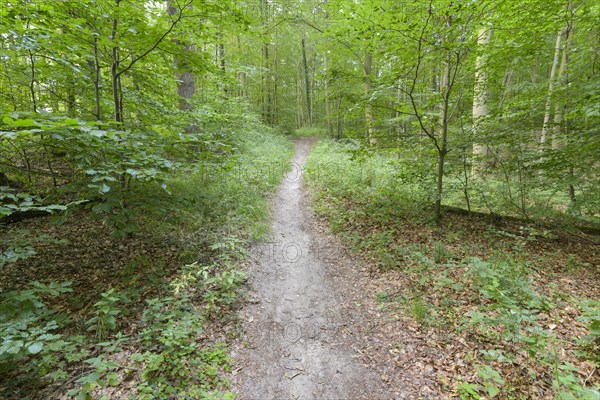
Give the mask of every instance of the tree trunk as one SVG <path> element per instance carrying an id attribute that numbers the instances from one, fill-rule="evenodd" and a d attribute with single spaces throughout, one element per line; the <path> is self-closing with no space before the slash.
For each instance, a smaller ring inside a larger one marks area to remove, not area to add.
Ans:
<path id="1" fill-rule="evenodd" d="M 333 137 L 333 122 L 331 118 L 330 90 L 329 86 L 328 65 L 329 61 L 328 60 L 328 52 L 327 49 L 324 53 L 324 79 L 325 99 L 324 104 L 325 102 L 325 116 L 327 124 L 327 133 L 328 137 Z"/>
<path id="2" fill-rule="evenodd" d="M 118 72 L 119 62 L 119 51 L 116 42 L 116 38 L 118 26 L 118 21 L 115 15 L 112 21 L 111 41 L 112 45 L 111 82 L 113 102 L 113 109 L 115 122 L 118 124 L 122 124 L 123 120 L 121 110 L 122 110 L 121 103 L 121 98 L 119 88 L 119 76 Z M 121 0 L 115 0 L 115 7 L 118 9 Z"/>
<path id="3" fill-rule="evenodd" d="M 552 149 L 559 149 L 563 143 L 563 131 L 565 106 L 559 102 L 555 106 L 554 123 L 552 129 Z M 572 27 L 568 26 L 565 32 L 565 44 L 562 53 L 562 57 L 557 78 L 557 83 L 561 86 L 568 87 L 567 73 L 569 60 L 569 54 L 572 37 Z"/>
<path id="4" fill-rule="evenodd" d="M 434 207 L 434 211 L 435 221 L 438 222 L 441 220 L 441 209 L 443 194 L 443 182 L 445 161 L 445 157 L 448 153 L 447 144 L 448 122 L 448 116 L 450 96 L 450 83 L 451 73 L 450 56 L 445 64 L 444 71 L 440 84 L 440 89 L 443 96 L 442 109 L 440 121 L 441 125 L 440 134 L 437 150 L 438 155 L 437 160 L 437 172 L 436 197 Z"/>
<path id="5" fill-rule="evenodd" d="M 32 101 L 32 109 L 34 113 L 37 113 L 37 103 L 35 91 L 36 73 L 34 56 L 31 50 L 28 51 L 29 54 L 30 68 L 30 86 L 29 84 L 30 93 Z"/>
<path id="6" fill-rule="evenodd" d="M 266 124 L 270 124 L 271 120 L 271 92 L 270 71 L 269 50 L 268 43 L 264 43 L 263 48 L 263 56 L 265 68 L 265 71 L 263 79 L 264 83 L 264 110 L 264 114 L 263 119 Z"/>
<path id="7" fill-rule="evenodd" d="M 306 49 L 305 38 L 302 38 L 301 43 L 302 51 L 305 88 L 307 119 L 306 123 L 308 126 L 312 126 L 312 118 L 311 105 L 310 90 L 309 75 L 307 59 L 306 54 Z"/>
<path id="8" fill-rule="evenodd" d="M 240 88 L 240 94 L 239 92 L 240 97 L 244 98 L 245 100 L 247 97 L 247 76 L 246 72 L 242 71 L 239 72 Z"/>
<path id="9" fill-rule="evenodd" d="M 192 110 L 194 107 L 191 101 L 190 102 L 196 91 L 195 74 L 187 69 L 187 63 L 176 56 L 174 56 L 174 61 L 175 67 L 178 72 L 176 76 L 177 78 L 177 94 L 179 97 L 179 101 L 178 108 L 183 111 L 188 110 Z M 169 0 L 167 11 L 170 16 L 175 16 L 182 12 L 172 0 Z M 195 51 L 195 45 L 181 42 L 180 40 L 175 39 L 174 42 L 179 45 L 183 46 L 184 53 L 190 53 Z M 192 132 L 196 129 L 191 123 L 186 129 L 187 133 Z"/>
<path id="10" fill-rule="evenodd" d="M 93 49 L 94 59 L 93 63 L 94 77 L 93 82 L 94 80 L 95 105 L 95 117 L 97 121 L 101 121 L 101 98 L 100 85 L 101 73 L 99 59 L 98 50 L 97 37 L 98 36 L 94 35 L 93 42 Z"/>
<path id="11" fill-rule="evenodd" d="M 374 126 L 371 102 L 370 101 L 371 84 L 372 70 L 372 54 L 368 52 L 365 56 L 363 67 L 364 71 L 364 81 L 365 103 L 365 123 L 367 138 L 372 146 L 378 142 L 374 136 Z"/>
<path id="12" fill-rule="evenodd" d="M 225 47 L 223 41 L 222 35 L 220 32 L 218 35 L 219 42 L 217 48 L 217 56 L 219 64 L 222 74 L 222 91 L 226 96 L 228 92 L 226 80 L 226 68 L 225 51 Z"/>
<path id="13" fill-rule="evenodd" d="M 297 110 L 296 117 L 296 128 L 298 129 L 303 127 L 304 123 L 304 117 L 303 94 L 302 87 L 303 87 L 300 69 L 302 68 L 298 65 L 296 81 L 296 97 L 297 101 L 296 110 Z"/>
<path id="14" fill-rule="evenodd" d="M 558 33 L 556 41 L 554 56 L 549 81 L 548 90 L 543 123 L 542 132 L 540 140 L 541 150 L 543 151 L 546 147 L 546 143 L 548 139 L 548 134 L 550 130 L 550 123 L 552 103 L 552 99 L 554 88 L 556 73 L 558 68 L 560 55 L 561 45 L 562 36 L 564 35 L 564 29 Z"/>
<path id="15" fill-rule="evenodd" d="M 273 70 L 270 75 L 272 83 L 271 110 L 271 119 L 270 123 L 272 127 L 277 125 L 278 107 L 278 66 L 279 62 L 278 57 L 278 53 L 277 38 L 274 45 L 272 60 Z M 277 37 L 277 32 L 275 29 L 275 34 Z"/>
<path id="16" fill-rule="evenodd" d="M 491 29 L 485 28 L 481 28 L 478 34 L 478 49 L 484 53 L 478 55 L 476 59 L 474 92 L 472 117 L 473 119 L 473 134 L 474 138 L 473 149 L 473 157 L 472 172 L 474 176 L 478 176 L 483 169 L 484 171 L 486 164 L 486 158 L 490 150 L 487 145 L 481 143 L 481 121 L 489 115 L 488 102 L 489 93 L 488 86 L 487 61 L 485 52 L 489 44 L 491 36 Z"/>

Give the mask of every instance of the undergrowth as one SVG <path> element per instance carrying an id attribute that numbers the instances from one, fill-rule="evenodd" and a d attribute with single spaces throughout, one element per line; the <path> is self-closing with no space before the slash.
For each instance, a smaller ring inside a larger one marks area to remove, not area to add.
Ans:
<path id="1" fill-rule="evenodd" d="M 237 149 L 228 162 L 194 168 L 192 172 L 168 177 L 167 191 L 144 193 L 143 183 L 131 189 L 146 197 L 142 206 L 129 205 L 129 216 L 140 228 L 137 234 L 163 240 L 166 245 L 176 242 L 183 252 L 180 258 L 185 264 L 174 276 L 161 271 L 161 259 L 151 260 L 141 255 L 123 271 L 120 282 L 100 295 L 83 315 L 67 315 L 54 299 L 76 295 L 70 282 L 42 284 L 34 282 L 30 289 L 0 292 L 0 398 L 53 398 L 64 395 L 77 399 L 108 398 L 162 399 L 169 398 L 233 398 L 224 375 L 231 367 L 225 338 L 215 339 L 212 334 L 213 327 L 232 321 L 240 301 L 239 290 L 245 279 L 238 266 L 245 255 L 248 241 L 262 238 L 267 232 L 268 194 L 282 179 L 292 153 L 291 143 L 282 136 L 264 132 L 265 128 L 251 128 L 236 140 Z M 3 253 L 2 263 L 22 262 L 36 254 L 23 234 L 23 254 L 9 249 Z M 151 272 L 148 279 L 138 279 L 141 270 Z"/>
<path id="2" fill-rule="evenodd" d="M 497 243 L 500 237 L 508 243 L 501 252 L 491 252 L 480 238 L 473 238 L 451 226 L 444 236 L 444 228 L 432 226 L 426 207 L 431 200 L 426 176 L 418 172 L 427 170 L 426 166 L 407 165 L 390 156 L 360 152 L 357 146 L 324 141 L 315 147 L 309 158 L 306 174 L 315 210 L 327 219 L 332 230 L 340 235 L 349 246 L 362 253 L 377 266 L 380 272 L 401 271 L 407 281 L 399 293 L 378 292 L 376 296 L 380 308 L 392 311 L 398 310 L 411 317 L 426 330 L 432 329 L 447 330 L 450 326 L 455 333 L 473 341 L 476 356 L 469 361 L 472 379 L 453 383 L 450 389 L 463 399 L 496 398 L 529 398 L 540 394 L 531 391 L 534 386 L 558 399 L 600 399 L 600 384 L 591 382 L 574 364 L 593 363 L 598 368 L 600 305 L 598 301 L 582 299 L 559 289 L 541 292 L 536 282 L 538 275 L 525 249 L 536 240 L 549 238 L 551 233 L 523 226 L 517 235 L 489 226 L 486 240 Z M 581 324 L 586 334 L 572 342 L 572 338 L 558 333 L 563 318 L 557 311 L 565 307 L 576 310 L 578 316 L 570 323 Z M 437 232 L 438 240 L 425 236 L 426 232 Z M 483 253 L 484 257 L 474 257 L 471 253 Z M 447 242 L 455 243 L 453 249 L 448 248 Z"/>

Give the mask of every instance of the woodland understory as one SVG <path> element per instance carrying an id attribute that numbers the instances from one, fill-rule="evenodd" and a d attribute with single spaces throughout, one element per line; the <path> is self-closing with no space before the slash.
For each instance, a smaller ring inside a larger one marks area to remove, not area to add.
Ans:
<path id="1" fill-rule="evenodd" d="M 229 382 L 237 367 L 229 348 L 243 337 L 238 312 L 250 299 L 246 267 L 253 245 L 269 238 L 270 198 L 290 167 L 295 137 L 318 136 L 301 176 L 322 230 L 334 235 L 368 275 L 339 305 L 350 314 L 370 316 L 359 328 L 357 353 L 393 392 L 413 376 L 421 377 L 414 398 L 509 399 L 600 399 L 600 31 L 600 5 L 586 0 L 451 1 L 243 0 L 88 0 L 72 1 L 4 0 L 0 5 L 0 399 L 105 399 L 236 398 Z"/>

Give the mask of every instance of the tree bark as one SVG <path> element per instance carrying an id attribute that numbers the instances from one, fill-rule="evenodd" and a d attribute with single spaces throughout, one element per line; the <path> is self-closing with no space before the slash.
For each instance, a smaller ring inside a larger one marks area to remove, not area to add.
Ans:
<path id="1" fill-rule="evenodd" d="M 441 127 L 439 140 L 437 146 L 438 159 L 437 160 L 437 168 L 436 197 L 434 207 L 434 211 L 435 221 L 438 222 L 441 220 L 441 209 L 443 194 L 443 182 L 445 162 L 445 158 L 448 152 L 447 143 L 447 139 L 448 127 L 450 94 L 451 88 L 450 84 L 451 74 L 450 56 L 448 59 L 444 67 L 444 72 L 440 84 L 440 90 L 443 96 L 442 109 L 440 121 Z"/>
<path id="2" fill-rule="evenodd" d="M 114 119 L 117 124 L 121 124 L 123 120 L 121 112 L 122 109 L 121 104 L 121 98 L 119 90 L 120 84 L 120 74 L 118 73 L 119 63 L 119 51 L 116 42 L 116 38 L 118 26 L 118 20 L 116 16 L 116 11 L 112 21 L 111 40 L 112 45 L 111 81 L 113 102 L 114 114 Z M 115 6 L 117 10 L 121 0 L 115 0 Z"/>
<path id="3" fill-rule="evenodd" d="M 98 36 L 94 35 L 93 42 L 93 49 L 94 59 L 93 63 L 94 77 L 93 82 L 94 80 L 95 105 L 95 115 L 96 121 L 101 121 L 101 98 L 100 85 L 101 75 L 99 59 L 98 50 L 97 37 Z"/>
<path id="4" fill-rule="evenodd" d="M 372 53 L 366 53 L 363 66 L 364 72 L 364 83 L 365 105 L 365 123 L 367 138 L 370 144 L 374 145 L 378 142 L 374 136 L 375 131 L 373 119 L 372 106 L 370 100 L 371 85 L 372 69 Z"/>
<path id="5" fill-rule="evenodd" d="M 548 90 L 543 123 L 540 143 L 542 152 L 546 148 L 548 137 L 550 130 L 550 125 L 552 102 L 556 73 L 558 68 L 561 48 L 561 41 L 564 34 L 564 28 L 557 34 L 554 56 L 549 79 Z"/>
<path id="6" fill-rule="evenodd" d="M 302 38 L 301 42 L 303 62 L 303 66 L 305 89 L 305 96 L 306 106 L 307 114 L 306 112 L 307 118 L 306 125 L 312 126 L 312 119 L 310 89 L 309 75 L 307 59 L 306 54 L 306 49 L 305 38 Z"/>
<path id="7" fill-rule="evenodd" d="M 566 107 L 558 101 L 555 106 L 554 123 L 552 129 L 552 149 L 558 149 L 562 147 L 563 141 L 564 115 Z M 565 31 L 565 44 L 562 52 L 562 56 L 557 78 L 557 83 L 561 86 L 567 87 L 568 85 L 567 73 L 569 60 L 569 53 L 571 45 L 572 35 L 572 28 L 570 25 Z"/>
<path id="8" fill-rule="evenodd" d="M 178 72 L 177 77 L 177 94 L 179 98 L 179 103 L 178 108 L 183 111 L 194 109 L 192 102 L 190 101 L 196 92 L 195 76 L 192 71 L 187 70 L 187 63 L 183 61 L 180 57 L 174 56 L 174 63 Z M 178 9 L 172 0 L 169 0 L 167 12 L 171 16 L 176 16 L 183 11 Z M 196 50 L 194 44 L 183 43 L 179 40 L 175 38 L 174 42 L 179 45 L 183 46 L 184 53 L 190 53 Z M 185 131 L 192 132 L 195 128 L 191 124 Z"/>
<path id="9" fill-rule="evenodd" d="M 327 133 L 328 137 L 333 137 L 333 122 L 331 118 L 331 108 L 330 97 L 331 93 L 330 92 L 328 70 L 329 66 L 328 53 L 329 51 L 325 50 L 324 55 L 324 79 L 325 99 L 324 104 L 325 102 L 325 116 L 327 124 Z"/>
<path id="10" fill-rule="evenodd" d="M 489 92 L 488 88 L 487 57 L 486 53 L 481 53 L 476 57 L 474 94 L 472 115 L 473 121 L 473 134 L 474 138 L 473 149 L 473 157 L 472 172 L 474 176 L 478 176 L 485 168 L 486 164 L 486 158 L 490 151 L 489 147 L 485 144 L 481 143 L 481 121 L 489 115 L 488 102 Z M 491 29 L 487 28 L 480 28 L 478 35 L 478 47 L 480 51 L 485 51 L 489 44 L 491 36 Z"/>

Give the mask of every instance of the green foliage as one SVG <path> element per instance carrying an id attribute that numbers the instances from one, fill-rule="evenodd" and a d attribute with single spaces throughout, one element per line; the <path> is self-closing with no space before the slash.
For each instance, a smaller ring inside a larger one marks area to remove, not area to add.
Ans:
<path id="1" fill-rule="evenodd" d="M 556 349 L 562 346 L 561 342 L 540 320 L 540 315 L 555 307 L 552 300 L 536 291 L 530 274 L 532 268 L 524 259 L 524 248 L 539 239 L 551 237 L 549 231 L 523 226 L 518 234 L 507 234 L 492 228 L 487 233 L 493 241 L 497 235 L 509 235 L 513 244 L 511 256 L 497 254 L 486 260 L 475 258 L 459 262 L 442 241 L 435 241 L 431 249 L 423 245 L 399 246 L 394 242 L 395 234 L 401 227 L 401 218 L 419 219 L 420 209 L 405 206 L 402 202 L 407 196 L 403 188 L 393 191 L 383 187 L 385 182 L 390 183 L 395 172 L 381 161 L 381 156 L 362 152 L 352 153 L 356 147 L 325 142 L 318 145 L 309 159 L 307 174 L 308 183 L 316 192 L 313 197 L 316 208 L 331 221 L 332 230 L 338 231 L 358 250 L 365 252 L 368 258 L 375 261 L 384 271 L 391 268 L 403 268 L 403 272 L 410 275 L 414 282 L 407 295 L 393 298 L 386 292 L 378 293 L 378 302 L 381 308 L 392 309 L 394 302 L 400 303 L 408 314 L 425 327 L 433 327 L 443 322 L 451 325 L 459 322 L 458 330 L 468 329 L 477 336 L 493 342 L 507 343 L 552 373 L 548 383 L 559 398 L 595 398 L 597 388 L 588 388 L 567 362 L 561 362 Z M 480 365 L 478 369 L 479 382 L 462 382 L 457 385 L 459 396 L 466 399 L 510 397 L 513 390 L 508 383 L 508 379 L 496 364 Z M 590 335 L 580 342 L 580 355 L 594 360 L 597 349 L 594 320 L 598 314 L 597 305 L 583 303 L 582 320 L 590 325 Z M 502 365 L 515 363 L 515 354 L 486 348 L 481 350 L 486 360 Z M 461 317 L 453 312 L 454 296 L 470 302 L 474 305 L 471 311 Z M 438 304 L 430 304 L 430 290 L 441 290 L 443 297 Z M 406 171 L 412 167 L 398 166 L 399 170 Z M 541 379 L 532 372 L 531 379 Z"/>
<path id="2" fill-rule="evenodd" d="M 326 137 L 327 135 L 327 130 L 323 128 L 317 127 L 301 127 L 303 128 L 296 129 L 294 132 L 293 136 L 296 137 Z"/>
<path id="3" fill-rule="evenodd" d="M 29 230 L 23 229 L 16 230 L 13 230 L 8 238 L 0 241 L 3 249 L 0 255 L 0 269 L 7 264 L 26 259 L 36 254 L 36 252 L 33 245 L 37 243 L 48 243 L 65 244 L 69 242 L 65 240 L 57 240 L 46 235 L 40 235 L 32 236 Z"/>
<path id="4" fill-rule="evenodd" d="M 446 263 L 451 255 L 449 251 L 447 249 L 443 242 L 437 240 L 434 244 L 433 248 L 434 256 L 434 262 L 437 264 L 441 264 Z"/>
<path id="5" fill-rule="evenodd" d="M 44 205 L 44 201 L 41 197 L 24 192 L 20 192 L 5 186 L 0 186 L 0 217 L 6 217 L 18 212 L 36 211 L 41 212 L 53 213 L 57 211 L 63 211 L 67 209 L 67 206 L 56 204 L 50 204 Z"/>
<path id="6" fill-rule="evenodd" d="M 127 310 L 120 306 L 121 303 L 127 303 L 130 301 L 124 294 L 116 292 L 114 288 L 101 294 L 102 299 L 94 304 L 94 316 L 85 322 L 88 327 L 88 331 L 94 331 L 97 339 L 100 340 L 105 339 L 109 333 L 115 331 L 118 327 L 118 323 L 117 318 Z"/>
<path id="7" fill-rule="evenodd" d="M 505 384 L 505 381 L 497 371 L 491 367 L 487 365 L 480 365 L 477 369 L 478 376 L 482 379 L 484 392 L 491 398 L 495 397 L 500 393 L 501 389 Z"/>
<path id="8" fill-rule="evenodd" d="M 366 213 L 376 220 L 386 222 L 392 219 L 422 214 L 423 205 L 431 194 L 426 188 L 430 182 L 418 169 L 418 164 L 407 164 L 396 158 L 382 154 L 364 153 L 361 147 L 354 144 L 341 145 L 331 141 L 321 141 L 313 148 L 305 173 L 309 186 L 320 189 L 316 192 L 317 209 L 333 217 L 332 222 L 333 227 L 357 219 L 361 215 L 356 213 Z M 341 201 L 349 201 L 354 204 L 366 206 L 361 210 L 347 210 L 338 206 Z M 343 209 L 348 212 L 334 212 Z"/>
<path id="9" fill-rule="evenodd" d="M 494 260 L 490 262 L 485 262 L 475 257 L 468 265 L 469 270 L 467 276 L 472 279 L 473 286 L 484 298 L 495 301 L 500 307 L 509 310 L 513 310 L 521 308 L 536 310 L 547 310 L 553 306 L 548 300 L 536 293 L 533 289 L 529 276 L 527 264 L 512 259 L 502 260 Z"/>
<path id="10" fill-rule="evenodd" d="M 582 349 L 579 354 L 593 361 L 596 365 L 596 367 L 600 367 L 600 302 L 592 300 L 585 300 L 581 302 L 582 313 L 579 319 L 588 325 L 589 334 L 577 342 Z"/>
<path id="11" fill-rule="evenodd" d="M 0 311 L 0 335 L 2 339 L 2 345 L 0 349 L 0 362 L 5 367 L 7 362 L 21 359 L 29 355 L 34 355 L 40 353 L 48 343 L 54 342 L 62 337 L 53 332 L 62 326 L 63 319 L 48 307 L 43 299 L 44 296 L 55 297 L 71 291 L 70 286 L 72 282 L 65 282 L 60 284 L 52 283 L 45 285 L 38 282 L 34 282 L 31 289 L 20 291 L 14 291 L 2 293 L 2 305 Z"/>
<path id="12" fill-rule="evenodd" d="M 61 197 L 71 192 L 83 200 L 92 200 L 91 209 L 96 216 L 104 218 L 114 228 L 117 235 L 132 233 L 136 228 L 131 219 L 129 208 L 132 202 L 144 202 L 144 198 L 135 198 L 131 189 L 136 183 L 146 185 L 145 190 L 167 190 L 167 174 L 182 168 L 184 162 L 196 162 L 202 155 L 192 145 L 197 146 L 204 143 L 199 136 L 169 133 L 115 130 L 106 124 L 92 123 L 67 118 L 36 114 L 32 116 L 35 120 L 22 115 L 4 118 L 4 131 L 0 133 L 0 141 L 10 145 L 10 151 L 3 155 L 13 162 L 15 174 L 19 171 L 19 163 L 32 164 L 25 154 L 41 154 L 45 157 L 55 184 L 59 174 L 50 166 L 54 163 L 70 170 L 69 185 L 60 189 Z M 52 205 L 40 206 L 41 198 L 22 193 L 4 195 L 14 202 L 3 207 L 9 211 L 40 210 L 44 211 L 65 210 L 65 206 Z M 32 181 L 32 171 L 27 171 L 27 181 Z"/>
<path id="13" fill-rule="evenodd" d="M 75 360 L 84 353 L 79 352 L 77 343 L 80 339 L 74 336 L 66 341 L 60 330 L 67 322 L 66 317 L 59 314 L 49 307 L 47 299 L 60 296 L 72 291 L 70 282 L 43 284 L 35 281 L 30 289 L 18 291 L 10 291 L 0 294 L 0 369 L 0 375 L 11 376 L 15 378 L 7 385 L 12 388 L 30 384 L 30 380 L 36 380 L 44 376 L 53 380 L 65 379 L 66 373 L 64 369 L 65 362 L 60 360 L 60 355 L 64 352 L 71 352 L 71 360 Z"/>
<path id="14" fill-rule="evenodd" d="M 416 298 L 411 301 L 410 306 L 410 311 L 412 316 L 420 323 L 424 324 L 428 320 L 429 314 L 429 310 L 427 306 L 421 298 Z"/>
<path id="15" fill-rule="evenodd" d="M 221 345 L 208 346 L 198 341 L 208 319 L 223 315 L 235 305 L 237 288 L 241 285 L 243 275 L 235 269 L 214 274 L 214 267 L 202 267 L 195 263 L 185 267 L 177 280 L 172 283 L 172 296 L 148 300 L 146 309 L 142 318 L 143 327 L 139 339 L 145 351 L 134 355 L 132 361 L 145 364 L 141 383 L 138 387 L 140 398 L 149 399 L 173 396 L 181 397 L 204 398 L 210 395 L 213 388 L 222 387 L 228 385 L 220 375 L 221 371 L 230 371 L 231 365 L 226 348 Z"/>
<path id="16" fill-rule="evenodd" d="M 247 238 L 259 237 L 264 231 L 264 223 L 268 214 L 265 196 L 283 177 L 285 170 L 282 166 L 291 156 L 291 147 L 283 137 L 251 130 L 246 138 L 235 143 L 242 152 L 231 167 L 221 166 L 209 174 L 198 171 L 192 176 L 172 176 L 168 182 L 171 193 L 162 192 L 155 200 L 156 207 L 151 209 L 152 227 L 171 233 L 174 225 L 185 221 L 188 251 L 198 260 L 198 252 L 202 252 L 201 261 L 194 261 L 183 267 L 170 280 L 169 286 L 160 288 L 162 295 L 148 299 L 142 313 L 137 336 L 127 342 L 138 349 L 125 368 L 139 369 L 141 379 L 137 388 L 139 398 L 232 398 L 226 390 L 228 384 L 222 377 L 222 373 L 232 367 L 224 345 L 209 343 L 201 339 L 209 322 L 231 319 L 240 301 L 238 293 L 246 278 L 237 265 L 247 254 Z M 111 342 L 118 341 L 118 318 L 125 313 L 126 300 L 111 288 L 94 306 L 94 313 L 86 324 L 92 330 L 99 332 Z M 92 395 L 98 388 L 116 383 L 115 368 L 111 361 L 110 353 L 106 353 L 92 373 L 82 378 L 72 393 L 81 398 Z M 128 285 L 143 284 L 133 278 L 137 270 L 143 269 L 149 274 L 161 269 L 160 262 L 141 257 L 123 272 L 123 279 Z M 158 215 L 164 201 L 170 205 L 164 209 L 167 215 Z M 277 164 L 273 165 L 272 154 L 278 154 Z"/>
<path id="17" fill-rule="evenodd" d="M 484 300 L 480 302 L 479 311 L 470 312 L 466 317 L 466 324 L 481 329 L 500 330 L 504 338 L 520 344 L 527 353 L 541 364 L 551 368 L 554 372 L 552 385 L 558 398 L 592 398 L 599 395 L 598 390 L 588 388 L 576 374 L 576 369 L 568 363 L 558 361 L 555 348 L 560 345 L 558 339 L 550 332 L 543 329 L 537 322 L 539 312 L 555 307 L 549 300 L 537 294 L 532 288 L 529 278 L 526 265 L 512 260 L 502 260 L 487 262 L 478 259 L 474 259 L 469 262 L 467 276 L 471 278 L 473 287 Z M 493 397 L 505 390 L 501 376 L 488 366 L 483 366 L 478 373 L 483 381 L 482 391 Z M 486 358 L 506 363 L 512 364 L 512 357 L 508 357 L 501 352 L 493 351 L 485 351 Z"/>
<path id="18" fill-rule="evenodd" d="M 117 386 L 120 382 L 119 376 L 116 371 L 119 365 L 112 361 L 106 359 L 102 356 L 96 357 L 84 360 L 84 363 L 93 368 L 93 372 L 87 374 L 76 380 L 76 383 L 80 385 L 78 388 L 70 390 L 67 394 L 73 396 L 77 400 L 89 400 L 93 399 L 92 395 L 95 389 L 104 387 Z"/>
<path id="19" fill-rule="evenodd" d="M 158 229 L 172 229 L 175 224 L 184 223 L 189 231 L 193 233 L 192 247 L 202 246 L 202 252 L 214 252 L 209 249 L 212 244 L 222 242 L 224 237 L 239 237 L 243 239 L 258 239 L 265 236 L 269 229 L 266 223 L 270 210 L 264 199 L 265 195 L 273 190 L 281 181 L 289 167 L 289 160 L 292 154 L 292 146 L 286 138 L 268 131 L 258 125 L 248 125 L 244 136 L 237 138 L 234 143 L 239 152 L 231 161 L 229 165 L 206 164 L 196 171 L 187 174 L 177 173 L 167 182 L 172 195 L 160 193 L 152 200 L 160 205 L 150 210 L 153 221 L 149 222 L 159 224 Z M 193 248 L 189 251 L 199 252 L 199 248 Z"/>

